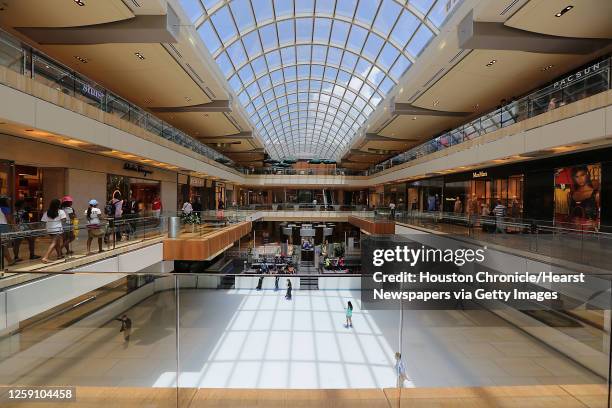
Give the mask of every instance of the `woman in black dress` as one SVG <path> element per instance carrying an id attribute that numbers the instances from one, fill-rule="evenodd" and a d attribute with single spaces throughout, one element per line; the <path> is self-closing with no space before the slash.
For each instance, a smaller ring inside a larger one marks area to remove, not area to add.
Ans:
<path id="1" fill-rule="evenodd" d="M 292 296 L 292 285 L 290 279 L 287 279 L 287 287 L 286 294 L 285 298 L 288 300 L 291 300 Z"/>

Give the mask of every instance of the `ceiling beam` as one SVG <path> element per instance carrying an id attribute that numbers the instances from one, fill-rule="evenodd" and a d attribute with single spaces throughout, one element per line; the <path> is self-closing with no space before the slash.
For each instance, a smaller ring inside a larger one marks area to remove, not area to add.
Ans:
<path id="1" fill-rule="evenodd" d="M 434 110 L 425 108 L 418 107 L 408 103 L 398 103 L 394 102 L 392 105 L 392 114 L 400 116 L 402 115 L 419 116 L 424 116 L 459 117 L 463 117 L 467 116 L 471 114 L 470 112 L 454 112 Z"/>
<path id="2" fill-rule="evenodd" d="M 204 137 L 198 138 L 206 143 L 210 142 L 221 141 L 230 139 L 231 140 L 253 139 L 253 136 L 251 131 L 245 131 L 235 134 L 228 135 L 224 136 Z"/>
<path id="3" fill-rule="evenodd" d="M 606 39 L 599 39 L 564 37 L 541 34 L 509 27 L 502 23 L 474 21 L 473 13 L 471 11 L 461 22 L 458 27 L 459 47 L 464 49 L 499 50 L 509 50 L 539 53 L 568 54 L 588 54 L 603 48 L 612 42 Z"/>
<path id="4" fill-rule="evenodd" d="M 69 45 L 123 43 L 140 43 L 144 44 L 155 43 L 177 43 L 180 32 L 179 18 L 169 5 L 167 15 L 138 15 L 132 18 L 120 21 L 85 26 L 67 27 L 16 27 L 15 29 L 39 44 L 56 44 Z"/>
<path id="5" fill-rule="evenodd" d="M 231 100 L 215 100 L 208 103 L 187 106 L 167 107 L 156 107 L 150 108 L 152 112 L 163 113 L 185 113 L 189 112 L 206 113 L 213 113 L 232 112 Z"/>
<path id="6" fill-rule="evenodd" d="M 419 140 L 417 139 L 405 139 L 385 136 L 372 133 L 366 133 L 364 141 L 366 142 L 364 143 L 371 142 L 399 142 L 403 143 L 410 142 L 415 142 Z"/>

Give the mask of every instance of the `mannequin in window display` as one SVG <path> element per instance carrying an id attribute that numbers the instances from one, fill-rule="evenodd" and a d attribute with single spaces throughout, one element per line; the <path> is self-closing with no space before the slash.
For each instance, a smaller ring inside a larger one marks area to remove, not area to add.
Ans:
<path id="1" fill-rule="evenodd" d="M 454 203 L 454 208 L 453 206 L 454 213 L 460 214 L 463 213 L 463 204 L 459 196 L 457 196 Z"/>
<path id="2" fill-rule="evenodd" d="M 568 193 L 569 211 L 569 220 L 577 227 L 581 228 L 597 229 L 598 225 L 600 202 L 600 195 L 599 190 L 594 187 L 589 170 L 587 166 L 578 166 L 571 169 L 572 187 Z"/>

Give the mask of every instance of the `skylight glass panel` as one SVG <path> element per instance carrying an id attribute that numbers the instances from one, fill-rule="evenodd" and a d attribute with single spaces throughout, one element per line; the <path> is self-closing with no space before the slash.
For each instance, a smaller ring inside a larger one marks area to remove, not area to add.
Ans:
<path id="1" fill-rule="evenodd" d="M 375 108 L 393 88 L 403 74 L 436 34 L 434 27 L 440 27 L 452 11 L 447 3 L 424 0 L 413 1 L 391 0 L 232 0 L 219 1 L 180 0 L 188 15 L 198 22 L 198 33 L 235 91 L 271 155 L 276 158 L 293 157 L 338 159 Z M 427 17 L 429 27 L 421 22 Z"/>
<path id="2" fill-rule="evenodd" d="M 402 6 L 401 6 L 394 0 L 383 0 L 374 23 L 374 28 L 381 33 L 386 36 L 390 33 L 394 26 L 402 10 Z"/>
<path id="3" fill-rule="evenodd" d="M 407 50 L 410 54 L 415 57 L 419 56 L 422 51 L 428 43 L 433 37 L 432 31 L 423 24 L 417 31 L 408 45 Z"/>
<path id="4" fill-rule="evenodd" d="M 359 21 L 369 26 L 372 25 L 373 21 L 376 16 L 379 4 L 379 0 L 360 0 L 355 17 Z"/>
<path id="5" fill-rule="evenodd" d="M 274 8 L 277 19 L 287 18 L 293 16 L 293 0 L 274 0 Z"/>
<path id="6" fill-rule="evenodd" d="M 405 47 L 408 41 L 412 36 L 417 29 L 421 21 L 413 14 L 407 10 L 403 10 L 400 16 L 397 24 L 393 30 L 391 34 L 391 39 L 402 49 Z"/>
<path id="7" fill-rule="evenodd" d="M 186 13 L 190 21 L 194 22 L 203 14 L 203 10 L 201 4 L 199 0 L 180 0 L 180 3 L 183 9 Z"/>
<path id="8" fill-rule="evenodd" d="M 413 6 L 420 12 L 423 14 L 427 14 L 427 13 L 431 7 L 432 3 L 433 5 L 434 0 L 409 0 L 409 3 Z M 446 0 L 440 0 L 440 2 L 446 2 Z"/>
<path id="9" fill-rule="evenodd" d="M 214 54 L 222 45 L 217 36 L 210 21 L 207 21 L 199 27 L 198 32 L 201 38 L 204 42 L 211 54 Z"/>
<path id="10" fill-rule="evenodd" d="M 213 14 L 211 19 L 219 35 L 222 42 L 225 43 L 229 42 L 231 39 L 237 35 L 237 31 L 230 14 L 226 5 Z"/>
<path id="11" fill-rule="evenodd" d="M 242 33 L 246 32 L 247 30 L 255 25 L 255 20 L 251 8 L 249 0 L 234 0 L 230 3 L 230 7 L 235 20 L 239 31 Z"/>

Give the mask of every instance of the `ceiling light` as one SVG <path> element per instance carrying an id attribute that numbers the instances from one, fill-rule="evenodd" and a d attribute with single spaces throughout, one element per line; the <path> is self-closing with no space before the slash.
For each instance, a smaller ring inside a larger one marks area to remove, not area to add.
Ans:
<path id="1" fill-rule="evenodd" d="M 575 6 L 569 5 L 567 6 L 559 12 L 554 15 L 557 17 L 561 17 L 566 13 L 572 9 Z"/>
<path id="2" fill-rule="evenodd" d="M 74 58 L 78 60 L 78 61 L 82 63 L 86 63 L 88 62 L 87 58 L 82 57 L 78 56 L 74 56 Z"/>
<path id="3" fill-rule="evenodd" d="M 549 70 L 553 68 L 553 66 L 555 65 L 551 64 L 547 66 L 542 68 L 541 71 L 544 72 Z"/>
<path id="4" fill-rule="evenodd" d="M 493 65 L 497 62 L 494 58 L 493 60 L 491 60 L 488 64 L 487 62 L 486 66 L 489 67 Z"/>
<path id="5" fill-rule="evenodd" d="M 25 129 L 26 132 L 32 132 L 35 130 L 31 129 Z"/>
<path id="6" fill-rule="evenodd" d="M 135 52 L 134 55 L 141 60 L 143 60 L 146 58 L 139 52 Z"/>
<path id="7" fill-rule="evenodd" d="M 79 6 L 85 6 L 85 4 L 83 0 L 74 0 L 75 3 Z"/>
<path id="8" fill-rule="evenodd" d="M 413 120 L 417 120 L 417 117 L 415 116 L 411 119 Z"/>
<path id="9" fill-rule="evenodd" d="M 435 100 L 433 103 L 434 108 L 435 107 L 439 105 L 439 100 Z"/>

